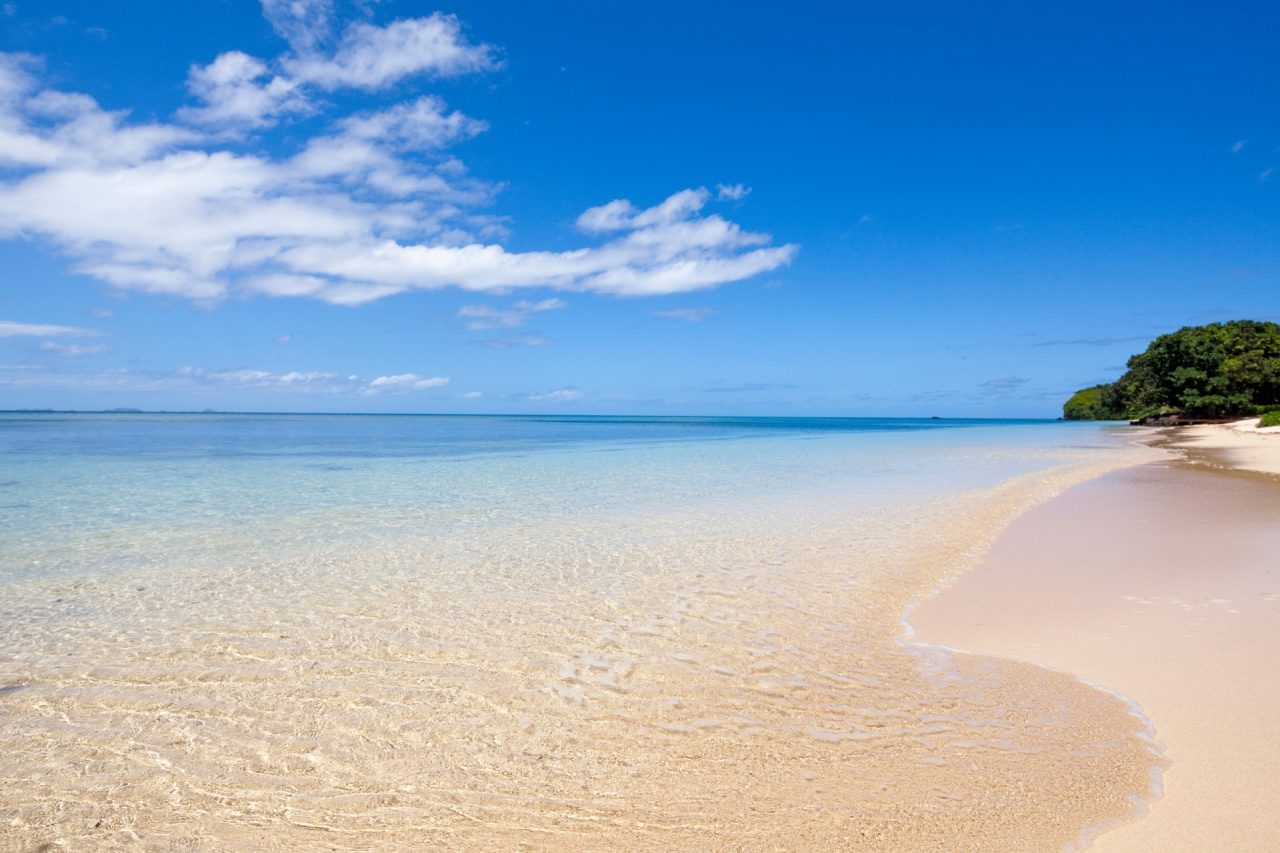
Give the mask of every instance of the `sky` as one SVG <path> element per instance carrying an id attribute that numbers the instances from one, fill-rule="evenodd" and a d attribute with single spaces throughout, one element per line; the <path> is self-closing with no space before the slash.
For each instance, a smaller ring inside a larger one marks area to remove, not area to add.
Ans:
<path id="1" fill-rule="evenodd" d="M 359 412 L 1056 417 L 1072 390 L 1116 378 L 1152 337 L 1188 325 L 1236 319 L 1280 320 L 1280 10 L 1272 3 L 957 2 L 852 3 L 429 3 L 368 0 L 0 1 L 0 408 Z"/>

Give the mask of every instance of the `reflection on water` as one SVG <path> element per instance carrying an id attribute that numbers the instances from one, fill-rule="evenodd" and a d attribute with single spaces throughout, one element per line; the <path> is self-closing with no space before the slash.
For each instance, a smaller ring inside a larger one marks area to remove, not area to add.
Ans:
<path id="1" fill-rule="evenodd" d="M 655 848 L 1053 849 L 1092 824 L 1126 815 L 1147 791 L 1154 757 L 1141 725 L 1118 700 L 1063 675 L 1015 664 L 900 645 L 903 608 L 969 562 L 1018 509 L 1135 455 L 1092 429 L 1040 426 L 953 429 L 817 430 L 563 421 L 530 424 L 480 423 L 478 444 L 444 454 L 410 450 L 424 420 L 370 427 L 359 419 L 306 422 L 310 452 L 221 453 L 232 440 L 208 422 L 187 450 L 165 424 L 146 420 L 63 453 L 34 427 L 7 424 L 5 467 L 36 511 L 0 522 L 4 580 L 0 619 L 0 837 L 7 846 L 262 848 Z M 401 453 L 366 448 L 382 431 L 400 434 Z M 290 421 L 254 425 L 284 446 Z M 465 439 L 422 436 L 421 448 Z"/>

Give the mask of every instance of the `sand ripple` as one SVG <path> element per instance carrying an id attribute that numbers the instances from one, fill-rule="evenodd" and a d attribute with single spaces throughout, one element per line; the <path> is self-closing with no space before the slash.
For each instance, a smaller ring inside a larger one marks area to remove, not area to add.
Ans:
<path id="1" fill-rule="evenodd" d="M 388 547 L 273 553 L 234 566 L 154 564 L 96 580 L 31 579 L 11 585 L 0 620 L 0 848 L 27 849 L 51 842 L 81 849 L 534 848 L 1050 849 L 1071 841 L 1088 825 L 1126 815 L 1148 791 L 1156 758 L 1139 722 L 1119 700 L 1063 675 L 1023 665 L 903 646 L 900 616 L 907 604 L 974 559 L 997 529 L 1021 508 L 1125 459 L 1114 455 L 1022 478 L 999 489 L 870 514 L 838 526 L 755 517 L 673 517 L 506 527 L 456 541 L 402 541 Z"/>

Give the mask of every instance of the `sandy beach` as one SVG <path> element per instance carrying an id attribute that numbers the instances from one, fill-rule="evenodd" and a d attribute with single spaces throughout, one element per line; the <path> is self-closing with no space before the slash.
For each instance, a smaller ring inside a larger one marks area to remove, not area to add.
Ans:
<path id="1" fill-rule="evenodd" d="M 1280 850 L 1280 823 L 1273 812 L 1280 795 L 1280 742 L 1274 735 L 1275 708 L 1280 704 L 1280 581 L 1273 558 L 1280 546 L 1280 480 L 1268 471 L 1280 473 L 1280 430 L 1260 432 L 1240 425 L 1182 428 L 1166 438 L 1176 455 L 1169 460 L 1121 470 L 1078 486 L 1018 518 L 997 542 L 985 562 L 945 592 L 919 606 L 910 617 L 920 642 L 1030 662 L 1070 673 L 1132 699 L 1151 722 L 1168 762 L 1162 777 L 1163 794 L 1141 819 L 1102 830 L 1089 849 L 1108 851 Z"/>
<path id="2" fill-rule="evenodd" d="M 1258 428 L 1258 418 L 1247 418 L 1224 426 L 1204 425 L 1181 428 L 1169 438 L 1170 446 L 1183 452 L 1190 463 L 1219 467 L 1227 467 L 1280 475 L 1280 428 Z"/>

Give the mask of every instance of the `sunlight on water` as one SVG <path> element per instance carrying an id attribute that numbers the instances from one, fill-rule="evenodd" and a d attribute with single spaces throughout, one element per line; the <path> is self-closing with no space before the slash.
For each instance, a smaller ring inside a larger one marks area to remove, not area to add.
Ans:
<path id="1" fill-rule="evenodd" d="M 968 564 L 1017 511 L 1087 477 L 1146 456 L 1090 425 L 662 419 L 21 416 L 0 419 L 0 572 L 0 836 L 11 846 L 258 848 L 486 847 L 848 847 L 880 849 L 1042 849 L 1071 842 L 1089 825 L 1126 815 L 1147 791 L 1157 756 L 1123 702 L 1060 674 L 1010 663 L 901 645 L 903 609 Z"/>

